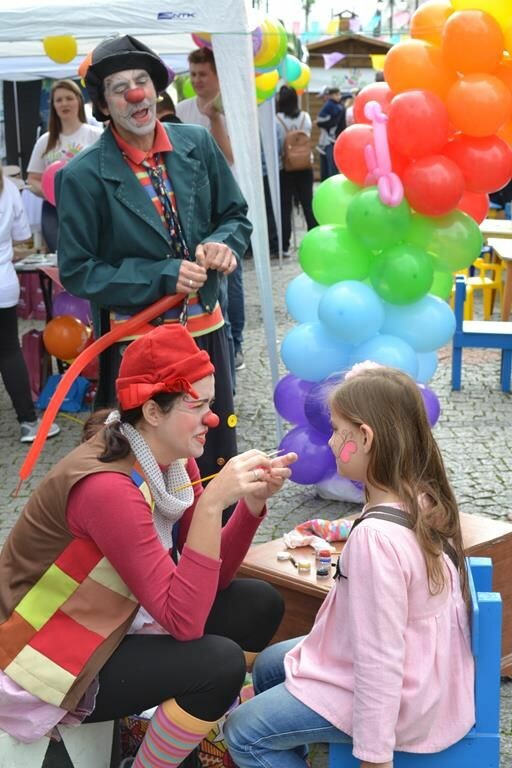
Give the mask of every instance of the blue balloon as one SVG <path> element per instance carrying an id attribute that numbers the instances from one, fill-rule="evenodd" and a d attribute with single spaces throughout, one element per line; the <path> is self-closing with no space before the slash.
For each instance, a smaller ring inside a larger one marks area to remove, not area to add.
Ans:
<path id="1" fill-rule="evenodd" d="M 417 353 L 418 366 L 418 370 L 416 378 L 417 382 L 423 384 L 427 384 L 430 379 L 432 378 L 436 371 L 438 363 L 437 353 L 433 351 L 434 352 Z"/>
<path id="2" fill-rule="evenodd" d="M 302 273 L 293 279 L 288 285 L 285 296 L 285 300 L 288 312 L 296 322 L 300 323 L 307 322 L 314 322 L 318 320 L 318 310 L 319 302 L 326 292 L 327 286 L 322 285 L 311 279 L 306 273 Z"/>
<path id="3" fill-rule="evenodd" d="M 358 344 L 374 336 L 381 328 L 384 318 L 384 311 L 381 299 L 377 295 L 373 288 L 358 281 L 343 281 L 330 286 L 321 299 L 318 308 L 318 315 L 321 322 L 325 325 L 329 332 L 347 343 Z"/>
<path id="4" fill-rule="evenodd" d="M 286 420 L 293 423 L 305 426 L 308 422 L 305 412 L 305 398 L 314 385 L 310 382 L 299 379 L 292 374 L 288 374 L 278 382 L 274 391 L 274 402 L 277 412 Z"/>
<path id="5" fill-rule="evenodd" d="M 298 427 L 293 429 L 285 435 L 279 446 L 282 451 L 287 452 L 292 451 L 297 453 L 299 459 L 291 467 L 291 479 L 300 484 L 314 484 L 336 471 L 336 462 L 325 436 L 308 427 Z"/>
<path id="6" fill-rule="evenodd" d="M 451 339 L 455 330 L 455 316 L 448 303 L 433 295 L 427 295 L 416 302 L 408 305 L 400 305 L 384 303 L 385 315 L 382 332 L 400 337 L 414 348 L 418 353 L 431 352 L 447 344 Z"/>
<path id="7" fill-rule="evenodd" d="M 413 348 L 404 341 L 396 336 L 385 334 L 378 334 L 371 339 L 358 346 L 353 353 L 351 359 L 352 364 L 369 360 L 387 366 L 399 369 L 406 373 L 414 379 L 416 379 L 418 368 L 418 363 L 417 356 Z"/>
<path id="8" fill-rule="evenodd" d="M 309 381 L 320 381 L 334 372 L 347 369 L 349 357 L 352 348 L 328 334 L 321 324 L 317 323 L 304 323 L 292 329 L 285 337 L 281 345 L 281 357 L 286 368 L 297 377 Z"/>

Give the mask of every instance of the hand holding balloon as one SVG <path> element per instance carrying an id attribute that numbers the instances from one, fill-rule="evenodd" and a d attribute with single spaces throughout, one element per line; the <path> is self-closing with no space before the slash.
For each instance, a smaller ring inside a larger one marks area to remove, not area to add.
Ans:
<path id="1" fill-rule="evenodd" d="M 393 172 L 391 162 L 386 125 L 388 118 L 377 101 L 369 101 L 364 108 L 365 117 L 372 122 L 373 130 L 373 144 L 365 146 L 365 157 L 368 168 L 367 184 L 377 184 L 381 201 L 385 204 L 394 207 L 398 206 L 402 200 L 404 192 L 402 183 L 397 174 Z"/>

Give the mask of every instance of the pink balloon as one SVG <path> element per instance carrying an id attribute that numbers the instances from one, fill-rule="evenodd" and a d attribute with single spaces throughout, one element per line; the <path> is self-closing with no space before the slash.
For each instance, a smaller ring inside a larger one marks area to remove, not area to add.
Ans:
<path id="1" fill-rule="evenodd" d="M 58 171 L 66 165 L 66 162 L 61 159 L 50 164 L 45 170 L 42 175 L 41 182 L 41 189 L 46 200 L 56 207 L 55 188 L 55 176 Z"/>

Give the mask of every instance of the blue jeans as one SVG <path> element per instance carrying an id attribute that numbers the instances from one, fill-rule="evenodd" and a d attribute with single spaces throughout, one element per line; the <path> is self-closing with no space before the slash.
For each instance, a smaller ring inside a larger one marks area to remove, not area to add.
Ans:
<path id="1" fill-rule="evenodd" d="M 347 742 L 347 736 L 288 692 L 284 686 L 284 656 L 301 638 L 296 638 L 266 648 L 257 658 L 253 671 L 253 680 L 256 696 L 233 711 L 224 726 L 224 735 L 233 759 L 240 768 L 306 768 L 306 752 L 303 746 L 312 743 L 324 743 Z"/>

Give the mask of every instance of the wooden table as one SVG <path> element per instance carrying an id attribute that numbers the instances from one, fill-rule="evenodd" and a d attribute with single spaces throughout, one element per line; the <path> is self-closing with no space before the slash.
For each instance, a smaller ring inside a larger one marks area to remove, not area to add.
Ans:
<path id="1" fill-rule="evenodd" d="M 512 239 L 512 220 L 502 219 L 485 219 L 480 225 L 480 229 L 484 237 L 484 238 L 495 237 Z"/>
<path id="2" fill-rule="evenodd" d="M 292 551 L 295 559 L 303 559 L 311 561 L 311 574 L 305 575 L 299 574 L 290 561 L 281 562 L 277 560 L 277 552 L 286 549 L 281 538 L 251 548 L 240 568 L 239 575 L 258 578 L 272 583 L 281 593 L 285 602 L 285 612 L 283 620 L 274 638 L 274 642 L 305 634 L 310 630 L 319 607 L 332 586 L 333 578 L 316 578 L 314 555 L 311 547 L 299 548 Z M 462 514 L 461 521 L 466 556 L 490 556 L 493 561 L 493 590 L 501 593 L 503 604 L 502 674 L 512 677 L 512 524 L 474 515 Z M 340 552 L 344 545 L 338 542 L 337 548 Z"/>

